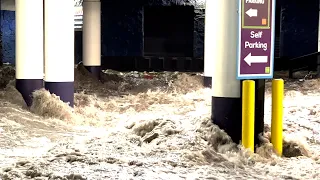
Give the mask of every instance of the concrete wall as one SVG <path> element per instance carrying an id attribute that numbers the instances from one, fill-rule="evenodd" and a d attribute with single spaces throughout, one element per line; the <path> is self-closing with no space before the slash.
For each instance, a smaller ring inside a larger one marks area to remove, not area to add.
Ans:
<path id="1" fill-rule="evenodd" d="M 15 58 L 15 14 L 14 9 L 15 11 L 15 5 L 14 0 L 0 0 L 1 3 L 0 8 L 1 6 L 0 15 L 0 32 L 2 32 L 2 41 L 1 39 L 2 55 L 3 57 L 0 57 L 1 58 L 2 58 L 3 62 L 10 62 L 10 63 L 14 62 Z"/>
<path id="2" fill-rule="evenodd" d="M 102 56 L 142 56 L 143 44 L 143 7 L 140 3 L 132 4 L 125 3 L 118 1 L 111 2 L 103 1 L 101 4 L 101 14 L 102 12 L 101 21 L 102 51 Z"/>
<path id="3" fill-rule="evenodd" d="M 141 56 L 143 49 L 143 6 L 148 5 L 157 5 L 190 4 L 188 0 L 139 0 L 134 1 L 130 0 L 119 0 L 115 1 L 102 1 L 102 56 Z M 295 57 L 317 51 L 318 31 L 318 21 L 319 5 L 318 0 L 310 0 L 303 2 L 296 0 L 279 0 L 282 8 L 281 33 L 281 56 Z M 14 63 L 15 45 L 14 46 L 15 34 L 14 9 L 13 1 L 1 0 L 2 4 L 1 17 L 1 30 L 3 34 L 3 46 L 4 62 Z M 195 26 L 194 53 L 196 57 L 203 57 L 203 46 L 204 28 L 203 15 L 199 10 L 195 10 L 196 16 Z M 76 60 L 80 62 L 82 53 L 81 46 L 81 32 L 76 34 Z"/>
<path id="4" fill-rule="evenodd" d="M 310 0 L 306 1 L 296 0 L 281 0 L 280 3 L 282 12 L 281 29 L 281 56 L 288 57 L 295 57 L 305 55 L 311 53 L 317 52 L 318 48 L 318 34 L 319 12 L 319 0 Z"/>
<path id="5" fill-rule="evenodd" d="M 3 50 L 2 51 L 3 57 L 3 62 L 8 62 L 13 63 L 15 59 L 15 12 L 13 11 L 9 11 L 5 10 L 0 12 L 0 18 L 1 24 L 0 22 L 0 27 L 2 34 L 2 46 Z"/>
<path id="6" fill-rule="evenodd" d="M 116 1 L 102 1 L 102 55 L 107 56 L 141 56 L 143 51 L 143 6 L 148 5 L 165 5 L 163 6 L 172 5 L 188 5 L 203 6 L 205 0 L 197 0 L 194 2 L 190 2 L 187 0 L 152 0 L 146 1 L 142 0 L 138 1 L 122 0 L 118 0 Z M 2 0 L 1 21 L 1 30 L 3 34 L 4 62 L 9 62 L 14 64 L 15 56 L 15 26 L 14 0 Z M 204 24 L 204 15 L 202 11 L 196 10 L 195 26 L 194 53 L 196 57 L 203 57 Z M 81 45 L 82 41 L 81 32 L 76 32 L 75 37 L 75 57 L 77 63 L 82 60 L 82 47 Z"/>
<path id="7" fill-rule="evenodd" d="M 0 5 L 1 9 L 1 10 L 5 10 L 14 11 L 15 9 L 15 0 L 0 0 L 1 6 Z"/>
<path id="8" fill-rule="evenodd" d="M 205 0 L 195 0 L 194 2 L 190 2 L 190 0 L 137 0 L 133 1 L 129 0 L 118 0 L 116 1 L 102 1 L 101 8 L 101 28 L 102 44 L 101 48 L 102 52 L 102 56 L 142 56 L 143 52 L 143 6 L 156 6 L 185 5 L 191 5 L 195 6 L 194 36 L 194 57 L 203 57 L 204 53 L 204 11 L 203 9 Z M 75 44 L 76 62 L 82 61 L 82 51 L 81 47 L 82 41 L 81 32 L 76 32 L 75 38 L 76 46 Z"/>
<path id="9" fill-rule="evenodd" d="M 142 0 L 138 1 L 122 0 L 117 1 L 102 1 L 102 55 L 107 56 L 142 56 L 143 52 L 143 14 L 144 16 L 143 7 L 146 6 L 159 6 L 182 5 L 193 5 L 186 0 L 152 0 L 146 1 Z M 195 57 L 202 57 L 204 53 L 203 49 L 204 45 L 204 15 L 202 11 L 198 9 L 195 9 L 195 13 L 196 15 L 194 25 L 194 53 Z"/>

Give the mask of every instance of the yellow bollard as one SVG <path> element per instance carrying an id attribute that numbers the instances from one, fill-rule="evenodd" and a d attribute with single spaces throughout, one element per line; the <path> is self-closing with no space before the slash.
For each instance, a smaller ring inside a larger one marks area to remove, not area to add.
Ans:
<path id="1" fill-rule="evenodd" d="M 284 81 L 281 79 L 274 79 L 272 82 L 272 109 L 271 130 L 271 143 L 272 143 L 275 150 L 278 154 L 280 156 L 282 156 L 283 146 L 283 109 L 284 89 Z"/>
<path id="2" fill-rule="evenodd" d="M 254 127 L 255 107 L 255 81 L 251 80 L 245 80 L 244 82 L 243 80 L 242 95 L 242 145 L 246 148 L 254 152 Z"/>

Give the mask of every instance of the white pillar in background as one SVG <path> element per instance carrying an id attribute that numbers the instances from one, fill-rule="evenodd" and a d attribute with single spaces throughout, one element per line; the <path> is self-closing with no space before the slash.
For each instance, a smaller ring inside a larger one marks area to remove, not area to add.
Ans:
<path id="1" fill-rule="evenodd" d="M 240 81 L 236 79 L 237 48 L 238 36 L 238 0 L 210 0 L 210 10 L 205 12 L 210 14 L 210 23 L 214 26 L 210 30 L 209 38 L 207 38 L 207 46 L 209 43 L 209 50 L 212 60 L 210 65 L 210 69 L 212 73 L 212 117 L 213 122 L 228 133 L 235 143 L 239 143 L 241 139 L 241 131 L 242 127 L 241 118 L 242 113 L 241 110 L 240 85 Z"/>
<path id="2" fill-rule="evenodd" d="M 213 71 L 213 64 L 215 60 L 214 54 L 212 48 L 212 44 L 214 43 L 212 40 L 216 26 L 216 25 L 212 19 L 214 18 L 215 13 L 213 10 L 216 3 L 212 1 L 217 1 L 215 0 L 206 0 L 205 5 L 205 26 L 204 45 L 204 86 L 207 87 L 211 87 Z"/>
<path id="3" fill-rule="evenodd" d="M 84 0 L 83 3 L 83 31 L 82 29 L 83 37 L 83 64 L 87 69 L 90 72 L 96 77 L 98 78 L 100 77 L 101 67 L 101 4 L 100 0 Z"/>
<path id="4" fill-rule="evenodd" d="M 45 4 L 45 72 L 45 88 L 49 91 L 59 96 L 62 101 L 67 102 L 73 107 L 74 99 L 74 0 L 44 0 Z"/>
<path id="5" fill-rule="evenodd" d="M 16 42 L 15 46 L 16 50 L 15 54 L 16 58 L 15 65 L 16 63 L 16 88 L 22 95 L 28 106 L 31 106 L 32 102 L 32 92 L 43 87 L 43 0 L 33 0 L 29 1 L 25 0 L 15 0 L 16 32 Z"/>

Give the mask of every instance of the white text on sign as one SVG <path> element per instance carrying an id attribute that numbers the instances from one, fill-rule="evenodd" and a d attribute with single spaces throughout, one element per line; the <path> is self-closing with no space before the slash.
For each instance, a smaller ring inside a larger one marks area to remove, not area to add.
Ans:
<path id="1" fill-rule="evenodd" d="M 262 33 L 264 32 L 260 31 L 258 32 L 252 31 L 251 31 L 250 35 L 251 33 L 250 37 L 253 38 L 262 38 Z"/>
<path id="2" fill-rule="evenodd" d="M 246 3 L 255 4 L 264 4 L 264 0 L 246 0 Z"/>
<path id="3" fill-rule="evenodd" d="M 268 45 L 267 43 L 263 43 L 259 41 L 260 42 L 253 42 L 245 41 L 245 48 L 254 49 L 264 49 L 262 50 L 267 51 L 268 49 Z M 262 38 L 263 33 L 262 31 L 254 32 L 256 31 L 251 31 L 250 34 L 250 38 L 253 39 L 258 39 Z"/>
<path id="4" fill-rule="evenodd" d="M 245 48 L 256 49 L 264 49 L 262 50 L 266 51 L 268 50 L 267 43 L 255 42 L 251 43 L 247 41 L 245 41 Z"/>

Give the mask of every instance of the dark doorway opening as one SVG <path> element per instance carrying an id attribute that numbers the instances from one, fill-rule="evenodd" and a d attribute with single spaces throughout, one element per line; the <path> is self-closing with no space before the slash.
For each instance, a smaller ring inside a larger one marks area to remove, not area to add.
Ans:
<path id="1" fill-rule="evenodd" d="M 145 6 L 144 9 L 144 56 L 150 56 L 173 57 L 193 57 L 194 25 L 194 6 Z"/>

